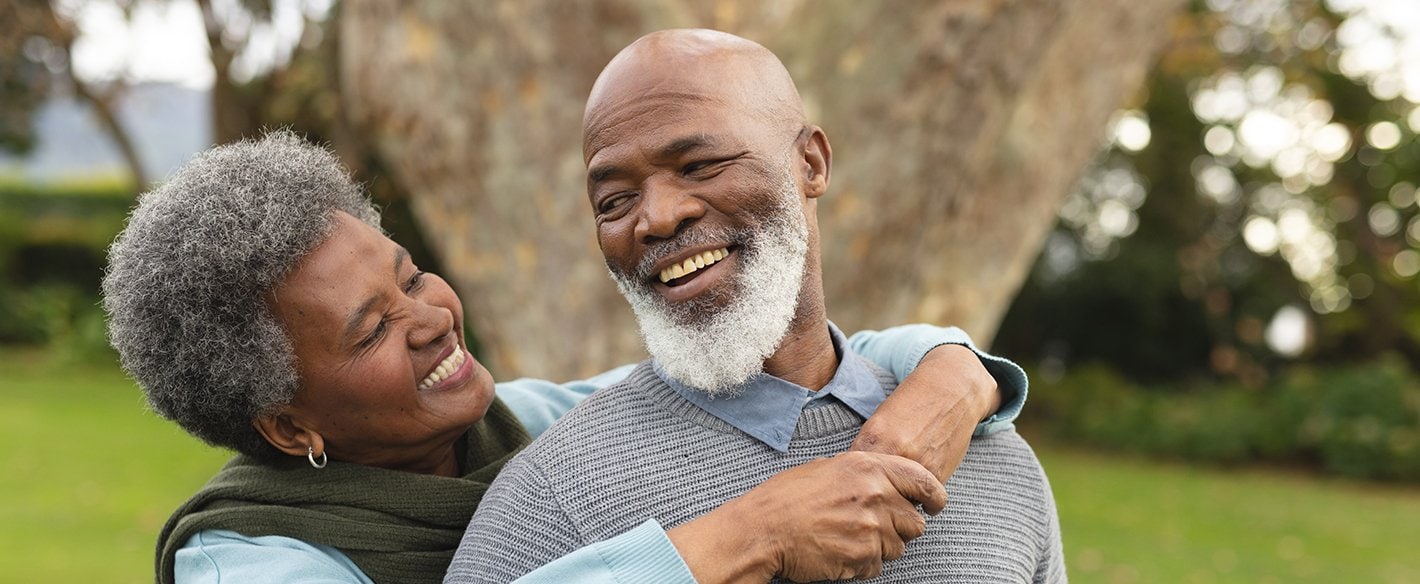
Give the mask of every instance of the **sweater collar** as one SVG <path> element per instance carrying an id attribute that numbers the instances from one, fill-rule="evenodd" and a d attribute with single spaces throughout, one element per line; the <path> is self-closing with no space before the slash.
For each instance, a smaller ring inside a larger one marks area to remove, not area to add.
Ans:
<path id="1" fill-rule="evenodd" d="M 656 360 L 651 360 L 656 375 L 680 396 L 714 416 L 779 452 L 787 451 L 802 412 L 807 407 L 831 398 L 838 401 L 865 419 L 871 416 L 886 398 L 885 391 L 865 362 L 852 351 L 843 333 L 834 324 L 828 323 L 829 331 L 839 363 L 832 380 L 820 390 L 814 391 L 766 373 L 758 373 L 726 395 L 713 396 L 672 379 Z"/>

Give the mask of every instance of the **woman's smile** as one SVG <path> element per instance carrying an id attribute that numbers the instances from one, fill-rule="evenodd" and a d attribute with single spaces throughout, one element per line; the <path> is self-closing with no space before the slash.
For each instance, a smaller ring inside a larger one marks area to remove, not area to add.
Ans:
<path id="1" fill-rule="evenodd" d="M 439 363 L 418 385 L 419 391 L 440 391 L 462 384 L 472 377 L 472 364 L 466 352 L 456 341 L 446 352 L 447 356 L 442 359 Z"/>

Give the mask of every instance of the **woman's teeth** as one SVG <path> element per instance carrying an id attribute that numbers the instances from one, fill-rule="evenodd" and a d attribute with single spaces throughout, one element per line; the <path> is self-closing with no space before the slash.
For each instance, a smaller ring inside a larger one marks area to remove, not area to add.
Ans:
<path id="1" fill-rule="evenodd" d="M 701 253 L 663 270 L 659 273 L 659 278 L 662 283 L 685 276 L 719 261 L 728 255 L 728 248 L 722 248 Z"/>
<path id="2" fill-rule="evenodd" d="M 419 383 L 418 388 L 421 390 L 429 389 L 446 378 L 458 369 L 463 363 L 466 360 L 467 356 L 459 346 L 455 345 L 454 351 L 442 362 L 439 364 L 431 374 Z"/>

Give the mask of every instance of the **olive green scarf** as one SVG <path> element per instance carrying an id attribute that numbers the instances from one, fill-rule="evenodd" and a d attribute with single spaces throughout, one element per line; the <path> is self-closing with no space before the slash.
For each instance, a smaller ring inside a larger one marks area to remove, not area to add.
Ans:
<path id="1" fill-rule="evenodd" d="M 157 541 L 157 580 L 169 584 L 174 580 L 175 553 L 193 535 L 202 530 L 227 529 L 252 537 L 279 535 L 336 548 L 349 557 L 374 582 L 441 582 L 470 518 L 495 476 L 512 456 L 530 441 L 529 435 L 505 405 L 495 399 L 485 418 L 467 432 L 463 476 L 455 478 L 416 474 L 332 461 L 323 469 L 314 469 L 303 459 L 294 458 L 266 464 L 246 455 L 238 455 L 169 518 Z"/>

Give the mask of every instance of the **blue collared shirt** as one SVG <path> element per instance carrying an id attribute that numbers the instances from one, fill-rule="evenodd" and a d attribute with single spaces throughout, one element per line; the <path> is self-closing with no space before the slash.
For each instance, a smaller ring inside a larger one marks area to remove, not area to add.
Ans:
<path id="1" fill-rule="evenodd" d="M 844 334 L 834 324 L 828 323 L 831 339 L 839 359 L 839 365 L 832 379 L 820 390 L 814 391 L 762 372 L 755 375 L 727 395 L 713 396 L 671 378 L 654 359 L 653 368 L 657 375 L 682 397 L 711 414 L 778 451 L 786 452 L 803 409 L 815 400 L 836 399 L 865 419 L 871 416 L 886 398 L 886 394 L 873 371 L 852 351 Z"/>

